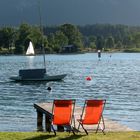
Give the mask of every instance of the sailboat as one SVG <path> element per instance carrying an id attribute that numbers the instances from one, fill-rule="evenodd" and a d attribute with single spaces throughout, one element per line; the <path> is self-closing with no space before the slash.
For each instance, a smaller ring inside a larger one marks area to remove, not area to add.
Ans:
<path id="1" fill-rule="evenodd" d="M 54 75 L 48 75 L 46 72 L 46 66 L 45 57 L 45 53 L 43 54 L 44 62 L 44 68 L 34 69 L 23 69 L 19 70 L 19 75 L 17 76 L 13 76 L 9 78 L 13 81 L 18 81 L 22 82 L 27 81 L 56 81 L 61 80 L 68 74 Z M 25 54 L 29 55 L 34 54 L 34 51 L 32 42 L 30 40 L 29 44 L 29 48 L 28 46 L 27 53 Z"/>
<path id="2" fill-rule="evenodd" d="M 48 75 L 46 72 L 46 67 L 45 58 L 45 54 L 43 55 L 44 57 L 44 68 L 39 68 L 35 69 L 37 68 L 31 69 L 33 68 L 27 69 L 20 69 L 19 72 L 18 76 L 14 76 L 10 77 L 10 80 L 19 82 L 30 81 L 58 81 L 64 79 L 64 77 L 68 74 L 53 75 Z M 29 46 L 30 48 L 30 45 Z"/>
<path id="3" fill-rule="evenodd" d="M 46 72 L 46 68 L 45 55 L 44 46 L 42 47 L 43 49 L 43 54 L 44 64 L 44 68 L 36 69 L 23 69 L 19 70 L 19 74 L 18 76 L 14 76 L 10 77 L 11 80 L 23 82 L 26 81 L 56 81 L 64 79 L 64 77 L 68 74 L 52 75 L 48 75 Z M 33 53 L 31 54 L 35 54 L 33 52 L 33 46 L 31 41 L 29 44 L 29 50 Z M 41 20 L 40 7 L 39 7 L 40 23 L 40 29 L 43 35 L 43 32 L 41 26 Z"/>
<path id="4" fill-rule="evenodd" d="M 35 55 L 34 46 L 33 48 L 33 44 L 30 40 L 29 45 L 27 49 L 26 54 L 27 55 Z"/>
<path id="5" fill-rule="evenodd" d="M 63 79 L 64 79 L 64 77 L 68 74 L 54 75 L 50 75 L 46 74 L 46 69 L 44 68 L 40 69 L 23 69 L 19 70 L 19 74 L 18 76 L 14 76 L 10 77 L 10 80 L 20 82 L 33 81 L 37 81 L 35 82 L 40 81 L 59 81 Z"/>

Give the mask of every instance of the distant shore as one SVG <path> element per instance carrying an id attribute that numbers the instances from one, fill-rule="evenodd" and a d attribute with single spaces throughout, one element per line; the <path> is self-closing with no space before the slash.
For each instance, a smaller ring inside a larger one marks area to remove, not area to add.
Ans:
<path id="1" fill-rule="evenodd" d="M 100 52 L 105 53 L 140 53 L 140 48 L 128 48 L 124 49 L 104 49 Z M 47 53 L 47 52 L 44 54 L 63 54 L 61 55 L 65 54 L 63 55 L 77 54 L 92 53 L 97 53 L 97 50 L 95 49 L 85 48 L 87 49 L 82 50 L 78 52 L 63 53 Z M 17 54 L 5 52 L 0 52 L 0 55 L 8 56 L 11 55 L 26 55 L 24 54 Z M 37 53 L 36 55 L 43 55 L 41 53 Z"/>
<path id="2" fill-rule="evenodd" d="M 135 49 L 131 48 L 133 49 L 121 49 L 123 50 L 118 49 L 108 50 L 103 50 L 102 53 L 140 53 L 140 49 Z M 91 51 L 87 50 L 82 50 L 84 51 L 70 53 L 44 53 L 47 54 L 59 54 L 63 55 L 64 54 L 64 55 L 77 54 L 92 53 L 97 53 L 97 51 L 95 50 L 89 50 Z M 24 54 L 18 54 L 8 53 L 4 53 L 0 52 L 0 55 L 3 56 L 19 55 L 23 55 L 24 57 Z M 43 55 L 41 54 L 35 54 L 38 55 Z"/>

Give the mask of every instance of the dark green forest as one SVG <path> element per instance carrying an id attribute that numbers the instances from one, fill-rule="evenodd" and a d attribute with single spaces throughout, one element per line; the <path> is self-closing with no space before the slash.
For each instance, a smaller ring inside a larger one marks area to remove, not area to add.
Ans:
<path id="1" fill-rule="evenodd" d="M 98 50 L 101 50 L 105 52 L 119 51 L 124 52 L 140 52 L 140 27 L 138 26 L 117 25 L 103 24 L 96 24 L 92 25 L 78 26 L 70 24 L 65 24 L 57 26 L 44 26 L 41 28 L 37 26 L 30 25 L 26 23 L 22 23 L 19 27 L 9 27 L 5 26 L 0 28 L 0 54 L 25 54 L 26 51 L 30 40 L 31 41 L 32 41 L 34 45 L 36 54 L 38 54 L 42 53 L 42 48 L 45 48 L 45 53 L 64 53 L 63 51 L 66 46 L 71 45 L 73 45 L 77 48 L 73 50 L 68 52 L 69 53 L 94 52 Z"/>

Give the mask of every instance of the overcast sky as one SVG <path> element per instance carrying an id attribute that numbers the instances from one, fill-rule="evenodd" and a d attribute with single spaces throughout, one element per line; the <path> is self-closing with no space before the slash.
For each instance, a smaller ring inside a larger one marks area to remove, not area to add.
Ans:
<path id="1" fill-rule="evenodd" d="M 0 25 L 18 25 L 23 22 L 25 22 L 33 24 L 39 24 L 39 10 L 38 5 L 39 7 L 38 1 L 42 2 L 40 3 L 42 19 L 43 24 L 48 25 L 57 25 L 65 23 L 70 23 L 78 25 L 82 25 L 100 23 L 120 24 L 135 25 L 140 25 L 140 0 L 0 0 Z"/>

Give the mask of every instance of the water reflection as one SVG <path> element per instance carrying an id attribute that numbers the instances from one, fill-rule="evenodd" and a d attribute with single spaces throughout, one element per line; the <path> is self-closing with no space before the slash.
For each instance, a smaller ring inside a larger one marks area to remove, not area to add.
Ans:
<path id="1" fill-rule="evenodd" d="M 31 69 L 35 68 L 34 64 L 34 60 L 35 56 L 26 56 L 27 58 L 28 64 L 28 68 Z"/>

